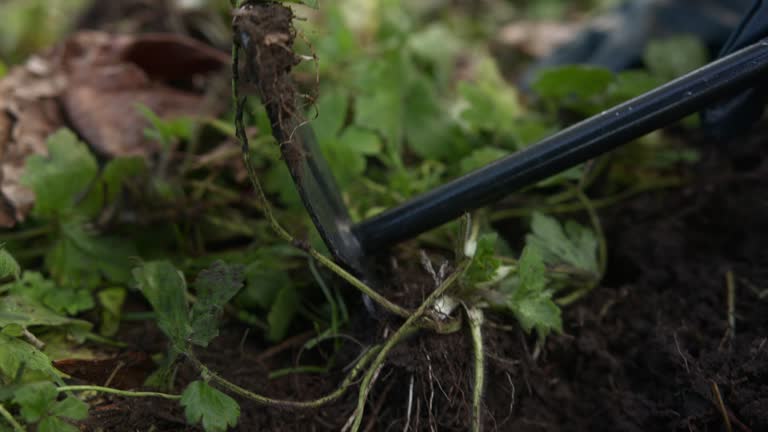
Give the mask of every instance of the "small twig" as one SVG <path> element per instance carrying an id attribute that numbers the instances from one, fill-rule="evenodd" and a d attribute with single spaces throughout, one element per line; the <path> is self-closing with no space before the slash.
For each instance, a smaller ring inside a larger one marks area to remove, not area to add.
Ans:
<path id="1" fill-rule="evenodd" d="M 712 388 L 716 403 L 723 417 L 723 421 L 724 421 L 727 432 L 733 432 L 732 426 L 728 412 L 721 395 L 718 384 L 714 381 L 711 381 Z"/>
<path id="2" fill-rule="evenodd" d="M 598 280 L 604 276 L 607 268 L 607 244 L 605 234 L 598 214 L 595 207 L 590 199 L 586 195 L 583 190 L 578 189 L 576 193 L 577 197 L 584 207 L 588 214 L 591 222 L 598 238 L 598 243 L 599 247 L 598 251 L 599 273 Z"/>
<path id="3" fill-rule="evenodd" d="M 22 333 L 22 334 L 27 341 L 33 345 L 33 346 L 39 350 L 41 350 L 45 347 L 45 343 L 40 340 L 32 333 L 26 328 L 23 328 Z"/>
<path id="4" fill-rule="evenodd" d="M 17 422 L 15 418 L 11 414 L 5 407 L 3 404 L 0 404 L 0 415 L 11 425 L 15 432 L 26 432 L 23 426 Z"/>
<path id="5" fill-rule="evenodd" d="M 121 361 L 118 362 L 118 363 L 112 371 L 107 379 L 104 383 L 103 387 L 109 387 L 112 382 L 117 375 L 118 372 L 125 366 L 125 362 Z"/>
<path id="6" fill-rule="evenodd" d="M 125 397 L 154 397 L 172 400 L 181 400 L 181 395 L 168 394 L 157 392 L 147 392 L 141 391 L 137 392 L 133 391 L 127 391 L 109 387 L 86 385 L 74 385 L 70 386 L 62 386 L 57 388 L 58 393 L 68 392 L 89 391 L 119 395 Z"/>

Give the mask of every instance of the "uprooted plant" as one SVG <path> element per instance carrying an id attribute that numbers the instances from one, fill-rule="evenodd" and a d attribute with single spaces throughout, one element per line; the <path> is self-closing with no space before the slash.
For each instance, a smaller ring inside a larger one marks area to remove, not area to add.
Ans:
<path id="1" fill-rule="evenodd" d="M 558 197 L 577 200 L 580 209 L 587 210 L 593 230 L 571 221 L 563 225 L 552 217 L 531 211 L 532 229 L 519 256 L 508 250 L 486 226 L 484 213 L 464 220 L 453 256 L 454 265 L 434 270 L 428 258 L 419 260 L 434 280 L 434 289 L 416 306 L 406 307 L 393 302 L 284 228 L 269 201 L 254 167 L 244 116 L 250 106 L 245 93 L 256 93 L 270 117 L 272 130 L 286 160 L 292 168 L 305 155 L 292 144 L 293 131 L 305 120 L 298 90 L 291 77 L 291 69 L 305 59 L 292 51 L 296 33 L 291 10 L 275 2 L 246 2 L 235 11 L 234 82 L 236 133 L 241 142 L 244 162 L 265 219 L 280 239 L 310 258 L 310 266 L 320 263 L 396 318 L 397 328 L 375 342 L 364 343 L 359 356 L 334 392 L 310 401 L 274 399 L 230 381 L 202 362 L 195 351 L 204 349 L 218 333 L 218 319 L 227 304 L 243 287 L 244 271 L 238 266 L 219 262 L 198 274 L 194 284 L 196 296 L 189 294 L 185 275 L 168 261 L 145 262 L 133 271 L 133 278 L 153 308 L 159 326 L 170 341 L 170 348 L 154 383 L 171 382 L 175 365 L 187 358 L 200 372 L 200 379 L 189 384 L 181 394 L 124 391 L 104 386 L 66 386 L 52 368 L 34 360 L 43 354 L 21 343 L 23 337 L 34 343 L 34 335 L 8 318 L 2 325 L 1 342 L 18 345 L 26 356 L 14 364 L 13 375 L 21 376 L 23 368 L 49 375 L 50 383 L 35 388 L 19 383 L 16 395 L 0 395 L 0 401 L 18 407 L 25 423 L 38 425 L 38 430 L 67 430 L 67 419 L 82 420 L 88 407 L 74 399 L 74 392 L 105 392 L 127 397 L 160 397 L 181 402 L 190 423 L 201 423 L 207 431 L 222 431 L 238 422 L 239 404 L 225 392 L 269 406 L 298 409 L 319 407 L 328 404 L 357 388 L 357 404 L 348 421 L 350 430 L 360 430 L 368 400 L 390 354 L 412 336 L 436 338 L 444 334 L 465 332 L 471 337 L 474 369 L 471 394 L 472 418 L 466 422 L 478 431 L 482 424 L 485 356 L 483 334 L 488 325 L 501 327 L 493 321 L 499 312 L 513 316 L 526 332 L 537 332 L 540 344 L 549 333 L 561 331 L 560 308 L 589 292 L 602 277 L 605 266 L 605 243 L 592 202 L 585 197 L 583 183 Z M 61 211 L 62 205 L 56 205 L 58 214 L 50 215 L 51 225 L 62 225 L 61 231 L 75 238 L 83 229 Z M 25 285 L 41 284 L 28 272 L 6 290 L 13 295 Z M 0 264 L 10 269 L 9 277 L 19 277 L 17 267 L 3 255 Z M 0 404 L 0 413 L 17 431 L 23 428 Z M 84 148 L 75 138 L 62 133 L 53 141 L 66 141 Z M 60 324 L 79 329 L 83 322 L 69 317 Z M 87 151 L 65 152 L 87 160 Z M 72 302 L 68 314 L 73 316 L 80 311 Z M 491 219 L 502 219 L 510 215 L 492 214 Z M 89 247 L 95 253 L 113 249 Z M 76 195 L 86 185 L 74 185 Z M 551 200 L 553 209 L 564 201 Z M 478 96 L 466 88 L 468 98 Z M 54 159 L 65 151 L 52 151 Z M 77 271 L 92 270 L 86 264 Z M 301 172 L 294 168 L 292 175 L 301 176 Z M 8 304 L 18 298 L 9 295 Z M 80 199 L 81 207 L 90 202 Z M 95 183 L 108 182 L 98 177 Z M 30 394 L 45 395 L 33 399 Z M 7 275 L 0 270 L 0 280 Z"/>

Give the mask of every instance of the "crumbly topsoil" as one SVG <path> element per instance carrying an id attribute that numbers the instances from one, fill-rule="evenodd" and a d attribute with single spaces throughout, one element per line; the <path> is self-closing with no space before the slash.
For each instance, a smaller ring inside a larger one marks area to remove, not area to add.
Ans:
<path id="1" fill-rule="evenodd" d="M 303 120 L 302 108 L 297 106 L 298 92 L 291 76 L 292 69 L 300 63 L 300 58 L 293 52 L 293 45 L 296 38 L 296 31 L 293 25 L 294 14 L 291 9 L 279 3 L 269 2 L 252 2 L 241 6 L 235 13 L 233 24 L 235 39 L 240 49 L 240 61 L 236 71 L 236 79 L 242 92 L 254 91 L 260 97 L 272 124 L 273 134 L 281 146 L 284 158 L 289 162 L 298 160 L 302 155 L 301 150 L 290 142 L 294 131 Z"/>

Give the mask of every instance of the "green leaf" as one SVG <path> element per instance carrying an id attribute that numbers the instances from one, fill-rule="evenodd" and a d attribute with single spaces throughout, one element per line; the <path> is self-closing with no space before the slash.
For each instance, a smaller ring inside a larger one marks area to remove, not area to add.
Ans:
<path id="1" fill-rule="evenodd" d="M 50 377 L 56 376 L 56 371 L 53 367 L 50 358 L 30 344 L 17 338 L 8 336 L 0 333 L 0 373 L 7 377 L 12 379 L 16 377 L 21 367 L 27 370 L 39 371 Z"/>
<path id="2" fill-rule="evenodd" d="M 188 306 L 186 298 L 187 294 L 187 286 L 182 274 L 168 261 L 159 261 L 146 263 L 132 271 L 139 289 L 150 303 L 157 316 L 158 326 L 167 336 L 176 350 L 183 352 L 186 347 L 187 339 L 191 331 Z"/>
<path id="3" fill-rule="evenodd" d="M 494 279 L 497 271 L 501 265 L 501 261 L 495 258 L 496 250 L 496 244 L 498 237 L 495 233 L 481 235 L 478 239 L 476 248 L 471 261 L 464 274 L 463 281 L 468 286 L 473 286 L 479 283 L 489 282 Z"/>
<path id="4" fill-rule="evenodd" d="M 540 338 L 544 338 L 550 334 L 553 330 L 557 332 L 562 332 L 562 322 L 561 311 L 549 296 L 541 295 L 537 296 L 525 297 L 513 302 L 510 306 L 521 326 L 528 334 L 535 328 Z"/>
<path id="5" fill-rule="evenodd" d="M 359 126 L 377 132 L 385 138 L 389 158 L 400 158 L 401 152 L 404 128 L 404 106 L 406 87 L 402 84 L 409 81 L 411 70 L 406 63 L 403 53 L 398 50 L 391 50 L 382 54 L 382 58 L 373 61 L 360 63 L 354 75 L 362 78 L 358 85 L 360 90 L 355 102 L 355 123 Z"/>
<path id="6" fill-rule="evenodd" d="M 34 155 L 27 158 L 24 173 L 20 182 L 34 191 L 35 195 L 35 204 L 33 212 L 36 216 L 43 218 L 49 218 L 68 215 L 77 207 L 79 199 L 93 182 L 98 174 L 98 164 L 87 148 L 72 132 L 66 129 L 62 129 L 50 136 L 47 141 L 49 156 Z"/>
<path id="7" fill-rule="evenodd" d="M 407 91 L 405 95 L 404 112 L 404 132 L 409 148 L 425 159 L 450 162 L 457 161 L 472 149 L 462 130 L 452 120 L 445 106 L 446 102 L 439 98 L 433 78 L 420 74 L 413 77 L 411 82 L 407 83 Z"/>
<path id="8" fill-rule="evenodd" d="M 275 270 L 276 263 L 269 260 L 259 260 L 248 265 L 245 270 L 246 280 L 245 288 L 238 297 L 238 302 L 242 307 L 249 308 L 258 307 L 262 309 L 267 310 L 271 307 L 280 291 L 292 285 L 290 277 L 283 270 Z"/>
<path id="9" fill-rule="evenodd" d="M 682 35 L 651 41 L 646 48 L 644 55 L 644 63 L 651 73 L 665 80 L 671 80 L 706 64 L 709 56 L 707 48 L 701 40 L 691 35 Z"/>
<path id="10" fill-rule="evenodd" d="M 21 416 L 28 422 L 37 422 L 48 412 L 49 408 L 57 398 L 58 393 L 54 384 L 48 381 L 36 383 L 26 385 L 17 390 L 14 397 L 15 402 L 21 407 Z"/>
<path id="11" fill-rule="evenodd" d="M 317 115 L 312 122 L 313 129 L 319 142 L 323 142 L 337 138 L 344 125 L 348 113 L 349 105 L 349 93 L 342 88 L 329 88 L 322 90 L 315 106 Z M 308 115 L 311 119 L 314 113 L 311 110 Z"/>
<path id="12" fill-rule="evenodd" d="M 73 396 L 69 396 L 63 400 L 55 403 L 50 412 L 51 415 L 75 420 L 82 420 L 88 417 L 89 405 Z"/>
<path id="13" fill-rule="evenodd" d="M 0 297 L 0 329 L 7 326 L 14 325 L 26 328 L 33 326 L 47 326 L 52 327 L 65 326 L 70 327 L 74 330 L 87 331 L 92 327 L 91 323 L 86 321 L 69 318 L 56 313 L 33 298 L 13 294 Z"/>
<path id="14" fill-rule="evenodd" d="M 66 422 L 58 417 L 49 416 L 40 421 L 37 427 L 37 432 L 78 432 L 81 430 L 71 424 Z"/>
<path id="15" fill-rule="evenodd" d="M 59 238 L 46 256 L 46 262 L 54 279 L 64 286 L 83 288 L 93 288 L 99 285 L 102 277 L 114 283 L 128 283 L 130 279 L 130 271 L 129 258 L 137 254 L 135 247 L 128 239 L 105 236 L 99 236 L 92 232 L 76 221 L 62 224 Z"/>
<path id="16" fill-rule="evenodd" d="M 19 265 L 11 254 L 8 252 L 0 245 L 0 280 L 4 279 L 11 276 L 18 279 L 20 275 L 21 270 Z"/>
<path id="17" fill-rule="evenodd" d="M 240 415 L 240 407 L 234 399 L 221 392 L 202 381 L 195 381 L 188 385 L 182 395 L 181 404 L 185 409 L 185 414 L 188 422 L 192 424 L 202 423 L 203 427 L 206 432 L 224 432 L 230 427 L 236 426 Z"/>
<path id="18" fill-rule="evenodd" d="M 561 101 L 571 98 L 587 99 L 604 93 L 614 80 L 614 74 L 609 70 L 593 66 L 577 65 L 567 65 L 543 70 L 532 84 L 532 88 L 543 98 L 555 101 Z"/>
<path id="19" fill-rule="evenodd" d="M 523 251 L 518 264 L 519 268 L 519 273 L 520 283 L 519 294 L 528 294 L 541 292 L 545 287 L 547 282 L 546 277 L 546 270 L 542 256 L 537 248 L 528 246 Z"/>
<path id="20" fill-rule="evenodd" d="M 567 221 L 564 227 L 554 218 L 535 212 L 533 216 L 531 225 L 532 233 L 526 236 L 526 244 L 538 248 L 541 252 L 546 263 L 553 265 L 566 264 L 595 275 L 599 274 L 598 258 L 597 253 L 598 243 L 597 239 L 592 231 L 573 221 Z"/>
<path id="21" fill-rule="evenodd" d="M 365 173 L 368 155 L 375 155 L 381 152 L 382 144 L 378 134 L 356 127 L 348 127 L 341 136 L 321 142 L 321 148 L 326 157 L 340 187 L 345 188 L 357 181 Z"/>
<path id="22" fill-rule="evenodd" d="M 136 108 L 139 112 L 152 126 L 144 130 L 145 137 L 158 141 L 163 146 L 164 150 L 169 150 L 172 143 L 178 140 L 190 140 L 193 134 L 194 124 L 192 119 L 183 116 L 171 118 L 161 118 L 148 107 L 142 104 L 138 104 Z"/>
<path id="23" fill-rule="evenodd" d="M 537 248 L 530 246 L 526 246 L 519 261 L 519 284 L 513 291 L 507 303 L 524 330 L 529 333 L 535 328 L 540 338 L 544 338 L 552 331 L 562 332 L 562 321 L 560 308 L 551 300 L 552 292 L 547 290 L 546 271 L 543 258 Z"/>
<path id="24" fill-rule="evenodd" d="M 199 274 L 194 284 L 197 295 L 197 302 L 193 305 L 191 323 L 192 328 L 191 341 L 195 344 L 206 347 L 210 341 L 218 335 L 218 318 L 225 305 L 240 291 L 243 286 L 244 275 L 242 266 L 230 266 L 221 261 L 216 261 L 210 269 L 204 270 Z"/>
<path id="25" fill-rule="evenodd" d="M 109 161 L 104 168 L 101 175 L 101 180 L 105 191 L 106 203 L 111 205 L 115 201 L 124 185 L 128 181 L 146 173 L 147 167 L 144 159 L 140 157 L 119 157 Z"/>
<path id="26" fill-rule="evenodd" d="M 280 290 L 277 295 L 268 315 L 267 320 L 269 327 L 267 338 L 272 341 L 277 341 L 284 338 L 295 315 L 298 307 L 299 298 L 295 288 L 291 285 Z"/>
<path id="27" fill-rule="evenodd" d="M 121 319 L 122 309 L 127 293 L 125 289 L 120 287 L 115 287 L 102 290 L 98 294 L 99 303 L 102 305 L 100 334 L 107 337 L 114 336 L 118 331 Z"/>
<path id="28" fill-rule="evenodd" d="M 87 290 L 70 288 L 65 288 L 58 286 L 52 281 L 44 278 L 40 273 L 36 272 L 26 271 L 21 278 L 14 283 L 8 285 L 9 292 L 32 299 L 46 306 L 58 314 L 62 315 L 66 314 L 70 315 L 74 315 L 92 308 L 94 304 L 91 294 Z"/>

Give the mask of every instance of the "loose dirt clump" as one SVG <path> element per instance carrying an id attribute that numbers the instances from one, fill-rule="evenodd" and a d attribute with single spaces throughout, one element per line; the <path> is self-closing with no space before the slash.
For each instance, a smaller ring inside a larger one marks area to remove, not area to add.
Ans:
<path id="1" fill-rule="evenodd" d="M 241 64 L 236 65 L 234 72 L 238 86 L 246 92 L 255 90 L 265 107 L 271 122 L 274 136 L 281 145 L 283 156 L 289 162 L 300 160 L 303 154 L 300 148 L 292 144 L 291 135 L 302 122 L 303 117 L 297 104 L 298 92 L 291 76 L 292 69 L 300 63 L 300 59 L 293 51 L 293 44 L 296 38 L 296 31 L 293 25 L 294 14 L 291 9 L 278 3 L 266 3 L 248 3 L 240 7 L 235 13 L 233 24 L 235 40 L 245 57 Z"/>

